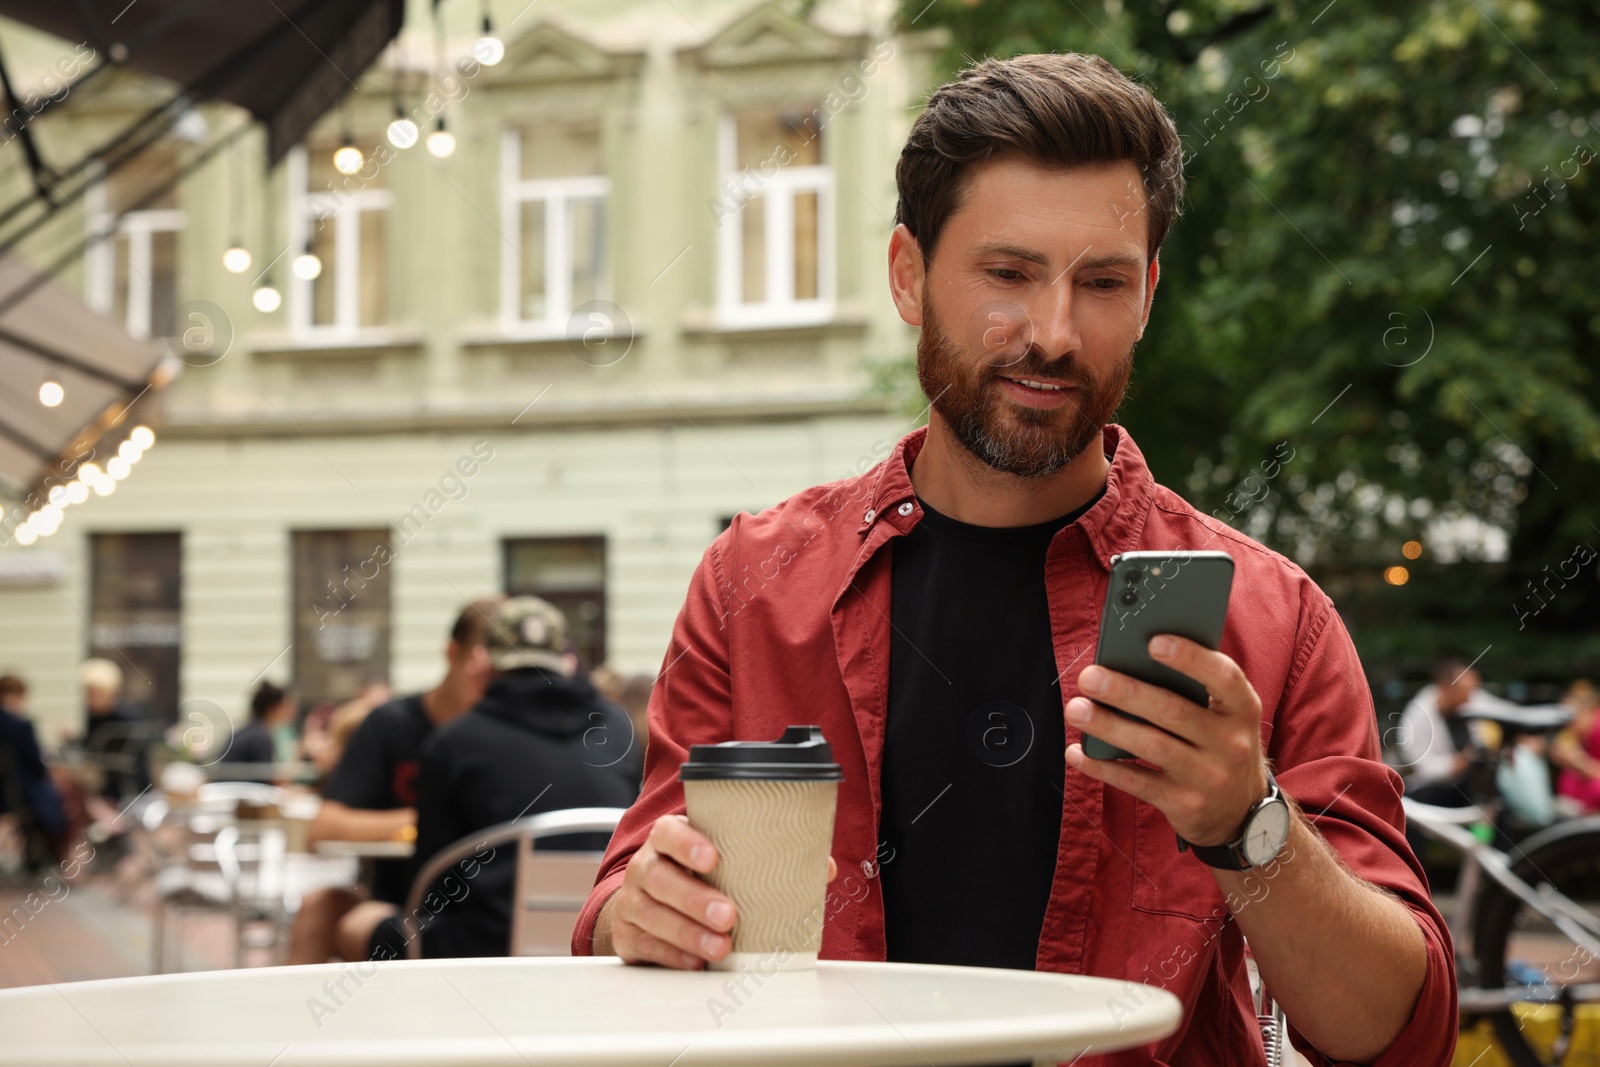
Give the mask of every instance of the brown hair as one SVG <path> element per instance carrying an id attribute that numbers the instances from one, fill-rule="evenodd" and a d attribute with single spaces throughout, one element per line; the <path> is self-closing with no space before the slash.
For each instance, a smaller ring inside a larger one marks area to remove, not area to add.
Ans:
<path id="1" fill-rule="evenodd" d="M 501 602 L 499 598 L 491 598 L 474 601 L 465 606 L 458 616 L 450 632 L 450 639 L 463 648 L 467 649 L 486 644 L 486 640 L 491 618 L 495 615 Z"/>
<path id="2" fill-rule="evenodd" d="M 25 696 L 28 690 L 26 684 L 22 678 L 15 674 L 7 673 L 0 676 L 0 700 L 11 698 L 19 698 Z"/>
<path id="3" fill-rule="evenodd" d="M 1013 153 L 1055 169 L 1129 160 L 1140 168 L 1148 204 L 1148 253 L 1152 260 L 1180 212 L 1184 188 L 1182 145 L 1172 118 L 1152 94 L 1099 56 L 1072 53 L 1020 55 L 1006 60 L 988 59 L 962 70 L 956 80 L 936 89 L 913 126 L 896 168 L 898 199 L 895 222 L 906 224 L 928 261 L 945 223 L 961 204 L 967 168 L 995 156 Z"/>

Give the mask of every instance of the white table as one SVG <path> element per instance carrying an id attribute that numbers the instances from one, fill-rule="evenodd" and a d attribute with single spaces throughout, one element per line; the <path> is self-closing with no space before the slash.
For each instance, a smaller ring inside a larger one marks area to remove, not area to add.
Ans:
<path id="1" fill-rule="evenodd" d="M 1068 1061 L 1091 1046 L 1096 1053 L 1146 1044 L 1174 1032 L 1181 1020 L 1181 1003 L 1168 993 L 1106 979 L 1008 970 L 824 961 L 813 971 L 744 974 L 625 966 L 614 958 L 546 958 L 405 961 L 270 968 L 86 982 L 0 991 L 0 1019 L 6 1020 L 0 1063 L 6 1067 L 431 1067 L 541 1067 L 558 1064 L 597 1067 L 692 1067 L 707 1064 L 771 1067 L 874 1067 Z"/>

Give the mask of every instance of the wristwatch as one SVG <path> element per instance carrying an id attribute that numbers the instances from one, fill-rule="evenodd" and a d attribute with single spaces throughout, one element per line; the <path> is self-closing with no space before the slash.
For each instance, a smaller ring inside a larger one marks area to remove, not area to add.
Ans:
<path id="1" fill-rule="evenodd" d="M 1199 846 L 1188 843 L 1180 836 L 1176 837 L 1179 851 L 1190 851 L 1207 865 L 1221 870 L 1242 871 L 1269 864 L 1277 856 L 1287 842 L 1290 826 L 1290 811 L 1288 803 L 1270 771 L 1267 776 L 1268 791 L 1265 797 L 1251 808 L 1244 821 L 1241 832 L 1233 841 L 1217 846 Z"/>

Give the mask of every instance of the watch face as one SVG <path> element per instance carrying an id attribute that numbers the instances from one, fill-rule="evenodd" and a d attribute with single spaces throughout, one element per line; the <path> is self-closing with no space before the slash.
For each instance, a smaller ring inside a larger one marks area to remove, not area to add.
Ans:
<path id="1" fill-rule="evenodd" d="M 1290 821 L 1288 805 L 1280 799 L 1262 806 L 1252 817 L 1241 845 L 1245 858 L 1254 866 L 1260 866 L 1272 862 L 1286 842 L 1289 833 Z"/>

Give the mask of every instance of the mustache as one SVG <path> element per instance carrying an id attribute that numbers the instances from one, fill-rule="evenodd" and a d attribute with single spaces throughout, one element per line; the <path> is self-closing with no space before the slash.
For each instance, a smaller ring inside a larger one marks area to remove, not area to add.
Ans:
<path id="1" fill-rule="evenodd" d="M 1049 363 L 1038 357 L 1032 358 L 1025 356 L 1014 361 L 991 362 L 988 366 L 988 377 L 997 380 L 1001 378 L 1027 378 L 1062 381 L 1078 386 L 1095 386 L 1095 380 L 1078 360 L 1070 359 Z"/>

